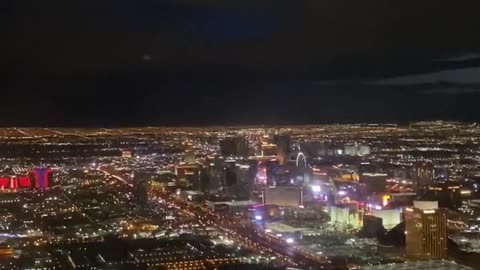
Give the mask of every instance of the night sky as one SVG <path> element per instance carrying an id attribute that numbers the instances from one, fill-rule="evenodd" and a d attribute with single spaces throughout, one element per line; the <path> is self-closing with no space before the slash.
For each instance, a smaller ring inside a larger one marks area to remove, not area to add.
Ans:
<path id="1" fill-rule="evenodd" d="M 305 124 L 345 122 L 403 122 L 435 119 L 476 121 L 480 120 L 480 5 L 473 1 L 414 1 L 241 0 L 135 0 L 33 1 L 3 0 L 0 4 L 1 35 L 0 44 L 0 67 L 3 75 L 0 81 L 2 92 L 0 126 L 101 126 L 170 125 L 271 124 Z"/>

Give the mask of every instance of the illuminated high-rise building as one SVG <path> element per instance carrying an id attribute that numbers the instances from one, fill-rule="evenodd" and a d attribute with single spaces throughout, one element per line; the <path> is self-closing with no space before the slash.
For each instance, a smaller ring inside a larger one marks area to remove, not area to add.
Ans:
<path id="1" fill-rule="evenodd" d="M 414 190 L 417 192 L 423 188 L 429 185 L 433 185 L 434 174 L 435 172 L 433 164 L 429 162 L 419 162 L 414 165 L 413 172 L 413 178 L 412 176 Z"/>
<path id="2" fill-rule="evenodd" d="M 440 183 L 436 183 L 427 187 L 424 191 L 424 197 L 433 199 L 438 200 L 439 204 L 443 207 L 451 207 L 449 206 L 457 207 L 461 207 L 463 201 L 469 198 L 473 191 L 463 186 L 458 183 L 459 182 L 453 181 L 447 181 Z"/>
<path id="3" fill-rule="evenodd" d="M 224 167 L 224 160 L 217 157 L 216 158 L 209 160 L 208 170 L 207 175 L 208 173 L 208 192 L 210 192 L 214 193 L 220 189 L 223 185 L 225 172 Z"/>
<path id="4" fill-rule="evenodd" d="M 406 255 L 413 259 L 427 260 L 434 259 L 444 259 L 447 255 L 447 219 L 445 210 L 436 207 L 439 203 L 421 202 L 416 201 L 413 208 L 408 208 L 404 211 L 405 225 Z"/>
<path id="5" fill-rule="evenodd" d="M 241 200 L 245 199 L 249 199 L 254 183 L 254 181 L 256 174 L 256 164 L 252 164 L 253 162 L 239 162 L 232 160 L 225 160 L 225 184 L 224 186 L 226 191 L 227 191 L 237 199 Z"/>
<path id="6" fill-rule="evenodd" d="M 30 180 L 31 182 L 30 187 L 33 188 L 43 190 L 47 189 L 53 184 L 52 181 L 52 175 L 53 171 L 49 168 L 33 168 L 29 173 Z"/>
<path id="7" fill-rule="evenodd" d="M 177 176 L 179 181 L 183 181 L 191 185 L 195 188 L 200 188 L 200 176 L 201 166 L 198 164 L 180 164 L 182 165 L 178 165 L 175 169 L 175 172 Z"/>
<path id="8" fill-rule="evenodd" d="M 134 195 L 137 201 L 140 205 L 144 205 L 148 202 L 149 192 L 150 183 L 152 183 L 153 179 L 152 175 L 143 171 L 138 171 L 133 174 L 134 191 Z"/>

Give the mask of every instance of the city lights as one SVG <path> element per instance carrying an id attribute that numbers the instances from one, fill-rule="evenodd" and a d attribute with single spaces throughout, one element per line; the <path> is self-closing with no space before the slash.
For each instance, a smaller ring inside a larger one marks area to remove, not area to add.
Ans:
<path id="1" fill-rule="evenodd" d="M 71 155 L 61 160 L 47 150 L 39 161 L 25 162 L 23 157 L 4 159 L 6 165 L 0 177 L 0 203 L 3 207 L 0 216 L 0 228 L 11 245 L 0 249 L 0 255 L 21 262 L 12 255 L 24 250 L 43 248 L 49 253 L 25 253 L 47 269 L 63 269 L 64 260 L 56 260 L 57 250 L 73 250 L 94 262 L 100 255 L 112 267 L 132 267 L 132 261 L 158 268 L 199 270 L 211 267 L 251 265 L 313 269 L 334 266 L 331 258 L 348 259 L 362 267 L 371 262 L 388 262 L 391 257 L 378 251 L 377 247 L 386 239 L 393 242 L 398 235 L 388 233 L 404 222 L 406 230 L 397 237 L 405 237 L 406 246 L 402 247 L 407 255 L 401 259 L 409 262 L 414 255 L 427 260 L 432 253 L 436 259 L 448 258 L 446 239 L 451 238 L 463 251 L 476 252 L 475 240 L 466 234 L 479 232 L 478 204 L 475 189 L 475 165 L 469 166 L 468 172 L 451 160 L 421 161 L 419 155 L 458 155 L 455 144 L 449 143 L 442 147 L 442 139 L 422 139 L 423 133 L 409 127 L 340 126 L 324 126 L 307 132 L 305 128 L 278 129 L 272 136 L 264 128 L 241 128 L 227 132 L 222 129 L 175 129 L 145 128 L 102 131 L 88 137 L 61 137 L 58 132 L 37 139 L 31 134 L 27 137 L 37 149 L 49 149 L 37 146 L 47 143 Z M 121 248 L 128 256 L 119 255 L 115 261 L 104 254 Z M 96 267 L 71 254 L 71 261 L 85 268 Z M 416 160 L 405 153 L 407 148 L 412 153 L 423 144 Z M 425 249 L 420 252 L 411 247 L 421 242 Z M 391 134 L 404 139 L 391 143 Z M 341 146 L 343 153 L 340 157 L 334 153 Z M 160 142 L 165 151 L 161 154 L 157 153 Z M 455 140 L 469 134 L 456 133 Z M 93 158 L 77 157 L 79 152 Z M 446 212 L 444 205 L 454 205 Z M 464 182 L 462 176 L 471 173 Z"/>

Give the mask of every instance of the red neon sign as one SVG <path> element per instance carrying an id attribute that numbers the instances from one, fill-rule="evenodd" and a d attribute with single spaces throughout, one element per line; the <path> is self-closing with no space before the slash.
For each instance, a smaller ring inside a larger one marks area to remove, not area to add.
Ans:
<path id="1" fill-rule="evenodd" d="M 19 188 L 30 188 L 43 189 L 47 189 L 49 184 L 49 177 L 52 171 L 51 169 L 44 169 L 34 169 L 29 172 L 29 176 L 15 177 L 0 177 L 0 189 L 9 189 L 16 190 Z M 32 176 L 32 178 L 29 177 Z"/>
<path id="2" fill-rule="evenodd" d="M 7 178 L 0 178 L 0 189 L 13 189 L 15 190 L 19 188 L 28 188 L 31 186 L 29 177 L 28 177 L 24 176 L 26 177 L 22 177 L 16 178 L 17 177 Z"/>

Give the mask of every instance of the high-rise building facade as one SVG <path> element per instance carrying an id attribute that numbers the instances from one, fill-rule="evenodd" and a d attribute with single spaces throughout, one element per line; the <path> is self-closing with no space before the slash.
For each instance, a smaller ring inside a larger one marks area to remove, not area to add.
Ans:
<path id="1" fill-rule="evenodd" d="M 445 211 L 443 209 L 430 207 L 423 207 L 421 208 L 416 207 L 412 208 L 407 208 L 404 213 L 405 223 L 406 255 L 413 259 L 427 260 L 434 259 L 444 259 L 447 255 L 447 219 Z"/>
<path id="2" fill-rule="evenodd" d="M 29 176 L 31 181 L 30 187 L 33 188 L 42 190 L 47 189 L 52 185 L 52 175 L 53 171 L 49 168 L 34 168 L 29 172 Z"/>
<path id="3" fill-rule="evenodd" d="M 220 189 L 224 184 L 225 173 L 224 164 L 224 160 L 219 158 L 215 158 L 209 161 L 210 162 L 208 168 L 208 191 L 214 193 Z"/>
<path id="4" fill-rule="evenodd" d="M 198 164 L 182 164 L 175 167 L 175 173 L 177 176 L 179 181 L 182 182 L 182 181 L 191 185 L 195 188 L 198 189 L 200 186 L 200 178 L 201 166 Z"/>
<path id="5" fill-rule="evenodd" d="M 435 173 L 433 164 L 429 162 L 419 162 L 414 165 L 413 172 L 413 178 L 412 176 L 414 190 L 417 192 L 423 188 L 429 185 L 433 185 L 434 173 Z"/>

